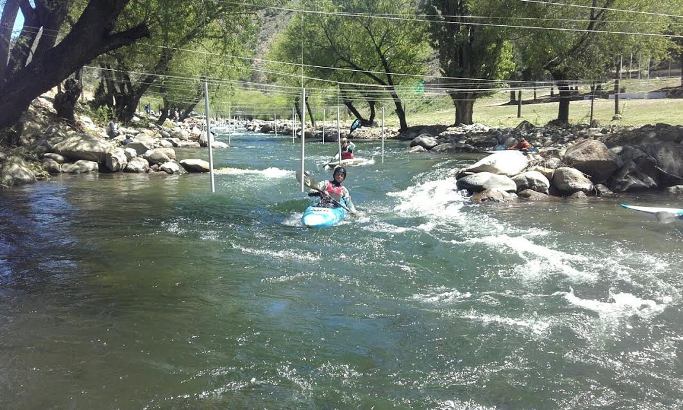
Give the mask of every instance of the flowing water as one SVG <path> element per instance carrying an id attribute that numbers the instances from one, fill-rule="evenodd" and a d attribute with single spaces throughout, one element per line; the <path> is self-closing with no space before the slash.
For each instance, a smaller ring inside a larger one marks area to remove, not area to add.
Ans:
<path id="1" fill-rule="evenodd" d="M 294 178 L 301 147 L 289 138 L 253 134 L 233 136 L 231 150 L 216 150 L 216 194 L 211 196 L 208 175 L 94 175 L 66 176 L 0 193 L 0 408 L 348 408 L 674 408 L 683 406 L 682 223 L 662 224 L 644 214 L 619 208 L 617 199 L 473 206 L 455 189 L 454 171 L 477 157 L 408 154 L 404 143 L 387 143 L 385 161 L 381 160 L 380 142 L 358 143 L 359 155 L 373 160 L 349 170 L 347 185 L 363 215 L 326 230 L 303 228 L 298 220 L 309 201 Z M 336 144 L 307 145 L 307 167 L 318 180 L 330 177 L 322 165 L 336 152 Z M 631 203 L 683 207 L 674 197 L 621 197 Z M 179 158 L 206 157 L 206 151 L 178 150 Z"/>

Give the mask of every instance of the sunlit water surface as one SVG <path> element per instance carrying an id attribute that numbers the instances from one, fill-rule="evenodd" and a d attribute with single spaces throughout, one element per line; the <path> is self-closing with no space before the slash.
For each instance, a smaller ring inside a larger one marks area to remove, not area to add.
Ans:
<path id="1" fill-rule="evenodd" d="M 405 143 L 387 143 L 383 162 L 379 142 L 358 143 L 358 154 L 370 160 L 362 166 L 349 168 L 347 185 L 363 215 L 330 229 L 312 231 L 298 222 L 309 201 L 294 178 L 301 147 L 289 138 L 250 134 L 232 136 L 229 150 L 216 150 L 216 194 L 211 195 L 208 175 L 96 175 L 66 176 L 0 193 L 0 408 L 35 408 L 300 407 L 535 408 L 680 408 L 683 404 L 682 223 L 661 224 L 645 215 L 617 207 L 620 201 L 651 205 L 683 207 L 675 198 L 652 196 L 479 206 L 470 204 L 455 188 L 455 169 L 476 160 L 475 156 L 408 155 Z M 330 176 L 322 167 L 335 152 L 335 144 L 309 144 L 306 165 L 319 180 Z M 179 158 L 206 157 L 205 151 L 178 150 Z"/>

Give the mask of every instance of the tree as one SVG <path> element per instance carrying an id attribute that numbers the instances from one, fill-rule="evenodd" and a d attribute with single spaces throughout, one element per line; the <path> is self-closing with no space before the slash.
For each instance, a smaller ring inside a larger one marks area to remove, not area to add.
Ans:
<path id="1" fill-rule="evenodd" d="M 402 130 L 407 128 L 404 105 L 399 94 L 399 85 L 411 81 L 425 73 L 430 50 L 426 41 L 426 27 L 418 21 L 405 22 L 415 17 L 416 8 L 414 0 L 327 0 L 313 3 L 321 13 L 305 14 L 303 28 L 300 16 L 293 18 L 271 52 L 272 60 L 291 62 L 289 65 L 275 65 L 280 72 L 296 74 L 297 67 L 293 64 L 300 62 L 302 57 L 305 64 L 303 69 L 306 76 L 324 80 L 316 82 L 330 88 L 339 83 L 344 90 L 345 103 L 350 109 L 354 106 L 350 99 L 355 94 L 368 101 L 371 109 L 376 101 L 385 97 L 393 103 Z M 386 15 L 394 13 L 397 9 L 404 13 L 400 19 L 387 19 Z M 305 7 L 314 7 L 309 2 Z M 293 80 L 284 81 L 293 85 Z"/>
<path id="2" fill-rule="evenodd" d="M 0 65 L 3 69 L 0 78 L 0 127 L 7 127 L 13 125 L 28 107 L 32 100 L 60 83 L 78 69 L 100 55 L 131 43 L 150 34 L 146 24 L 142 22 L 130 26 L 126 23 L 121 23 L 118 31 L 116 28 L 119 17 L 130 0 L 88 0 L 74 24 L 69 28 L 65 27 L 65 19 L 75 6 L 76 1 L 62 0 L 17 0 L 25 20 L 22 31 L 14 41 L 11 40 L 11 30 L 1 32 L 0 44 L 9 44 L 7 60 L 0 60 Z M 2 21 L 8 12 L 8 21 L 15 10 L 13 6 L 15 0 L 10 0 L 3 11 Z"/>
<path id="3" fill-rule="evenodd" d="M 447 76 L 444 87 L 451 98 L 455 108 L 455 124 L 472 124 L 473 109 L 476 99 L 492 91 L 494 80 L 506 78 L 515 68 L 512 56 L 512 44 L 505 39 L 506 31 L 498 27 L 479 26 L 470 24 L 473 20 L 469 18 L 472 14 L 481 15 L 500 13 L 503 9 L 501 1 L 441 0 L 426 0 L 422 7 L 431 21 L 429 28 L 432 45 L 437 51 L 438 59 L 442 75 Z"/>
<path id="4" fill-rule="evenodd" d="M 116 51 L 100 60 L 100 66 L 111 74 L 102 75 L 99 87 L 100 95 L 96 96 L 95 106 L 103 104 L 110 106 L 120 121 L 127 122 L 131 120 L 143 95 L 151 90 L 167 92 L 173 89 L 165 78 L 183 76 L 189 73 L 173 71 L 187 67 L 187 60 L 194 60 L 197 66 L 206 63 L 204 72 L 198 74 L 208 76 L 208 72 L 215 68 L 207 62 L 217 63 L 219 68 L 225 64 L 225 60 L 233 61 L 229 53 L 243 54 L 241 49 L 237 52 L 236 43 L 238 39 L 242 48 L 249 47 L 248 36 L 253 33 L 255 12 L 250 6 L 227 2 L 217 2 L 213 0 L 198 0 L 187 2 L 181 2 L 174 0 L 152 0 L 140 4 L 129 11 L 132 19 L 150 15 L 149 25 L 152 35 L 147 42 Z M 195 85 L 189 92 L 195 96 L 198 89 Z M 214 58 L 215 54 L 224 56 L 221 62 Z M 197 74 L 197 70 L 190 70 L 192 74 Z M 132 72 L 144 73 L 131 75 Z M 160 87 L 165 80 L 166 86 Z M 212 48 L 206 49 L 209 44 Z"/>
<path id="5" fill-rule="evenodd" d="M 560 98 L 556 123 L 568 124 L 572 84 L 584 80 L 590 81 L 604 79 L 614 68 L 614 61 L 620 55 L 640 50 L 647 50 L 651 56 L 662 55 L 671 43 L 667 38 L 641 35 L 624 35 L 615 32 L 648 33 L 663 33 L 667 27 L 670 19 L 661 16 L 669 11 L 680 10 L 680 0 L 666 2 L 654 3 L 644 0 L 584 0 L 572 2 L 572 5 L 553 5 L 530 3 L 525 9 L 526 16 L 538 19 L 534 25 L 546 26 L 554 29 L 529 31 L 527 36 L 518 43 L 530 65 L 539 67 L 550 74 L 558 87 Z"/>

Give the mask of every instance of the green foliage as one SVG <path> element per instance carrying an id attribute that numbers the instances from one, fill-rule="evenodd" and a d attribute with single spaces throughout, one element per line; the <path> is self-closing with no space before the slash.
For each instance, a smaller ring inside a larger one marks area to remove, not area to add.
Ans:
<path id="1" fill-rule="evenodd" d="M 114 118 L 114 114 L 111 107 L 102 106 L 95 109 L 92 109 L 89 111 L 89 115 L 95 124 L 104 127 L 110 120 Z"/>
<path id="2" fill-rule="evenodd" d="M 285 31 L 278 37 L 269 53 L 268 59 L 285 63 L 270 63 L 271 78 L 285 85 L 300 86 L 302 70 L 304 77 L 303 86 L 326 89 L 336 99 L 336 88 L 338 83 L 345 96 L 349 97 L 353 95 L 379 99 L 387 97 L 386 88 L 376 86 L 395 86 L 403 92 L 408 89 L 412 90 L 420 80 L 419 76 L 426 72 L 430 51 L 426 38 L 426 25 L 417 22 L 411 23 L 401 20 L 363 17 L 367 15 L 379 16 L 386 14 L 395 14 L 399 9 L 407 19 L 415 16 L 414 0 L 353 0 L 349 1 L 333 0 L 303 2 L 305 8 L 333 13 L 329 14 L 306 14 L 303 18 L 299 15 L 293 16 Z M 300 65 L 302 58 L 305 65 L 303 69 Z M 398 77 L 393 73 L 406 74 Z"/>

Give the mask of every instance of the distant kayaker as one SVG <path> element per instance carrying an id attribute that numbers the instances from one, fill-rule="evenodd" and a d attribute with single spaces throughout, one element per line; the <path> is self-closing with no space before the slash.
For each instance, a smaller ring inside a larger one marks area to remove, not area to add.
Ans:
<path id="1" fill-rule="evenodd" d="M 321 191 L 311 191 L 308 196 L 321 196 L 321 200 L 318 206 L 325 207 L 333 207 L 338 206 L 332 201 L 335 201 L 344 205 L 353 213 L 357 212 L 353 203 L 348 189 L 342 185 L 347 175 L 345 167 L 336 167 L 330 181 L 321 181 L 318 185 L 318 189 Z"/>
<path id="2" fill-rule="evenodd" d="M 349 159 L 353 159 L 354 157 L 353 152 L 355 149 L 355 145 L 346 138 L 342 138 L 341 153 L 341 159 L 344 160 Z"/>
<path id="3" fill-rule="evenodd" d="M 528 152 L 531 148 L 532 150 L 532 146 L 523 136 L 517 143 L 509 148 L 507 149 L 512 150 L 519 150 L 524 152 Z"/>

